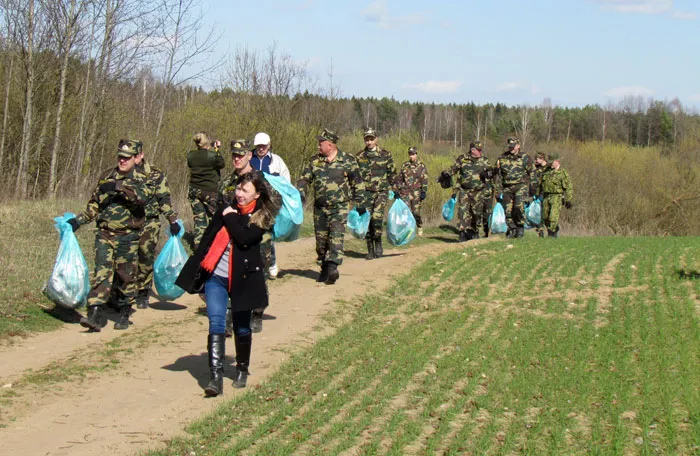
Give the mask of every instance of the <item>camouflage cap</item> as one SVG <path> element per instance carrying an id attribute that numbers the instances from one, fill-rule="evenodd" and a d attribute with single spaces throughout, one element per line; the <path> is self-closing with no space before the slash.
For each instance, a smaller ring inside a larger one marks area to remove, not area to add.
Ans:
<path id="1" fill-rule="evenodd" d="M 518 143 L 519 145 L 519 140 L 516 138 L 508 138 L 507 140 L 507 144 L 509 148 L 514 148 Z"/>
<path id="2" fill-rule="evenodd" d="M 129 158 L 138 155 L 142 150 L 142 142 L 137 140 L 133 140 L 121 139 L 119 142 L 117 152 L 118 157 L 122 157 Z"/>
<path id="3" fill-rule="evenodd" d="M 546 154 L 543 152 L 537 152 L 535 156 L 536 160 L 538 158 L 540 159 L 547 160 Z"/>
<path id="4" fill-rule="evenodd" d="M 560 154 L 555 152 L 548 154 L 548 158 L 547 161 L 550 162 L 557 160 L 560 160 Z"/>
<path id="5" fill-rule="evenodd" d="M 413 146 L 412 146 L 408 148 L 408 154 L 411 155 L 417 154 L 417 147 Z"/>
<path id="6" fill-rule="evenodd" d="M 322 135 L 317 136 L 318 141 L 329 141 L 335 144 L 336 144 L 339 138 L 335 133 L 330 130 L 326 129 L 324 129 L 321 134 Z"/>
<path id="7" fill-rule="evenodd" d="M 239 139 L 231 141 L 231 152 L 233 155 L 244 156 L 249 152 L 249 147 L 247 141 L 244 139 Z"/>
<path id="8" fill-rule="evenodd" d="M 367 128 L 364 132 L 363 137 L 364 138 L 370 137 L 375 138 L 378 136 L 375 130 L 371 128 Z"/>
<path id="9" fill-rule="evenodd" d="M 483 146 L 482 142 L 477 140 L 470 143 L 470 149 L 473 148 L 474 148 L 480 151 L 483 150 Z"/>

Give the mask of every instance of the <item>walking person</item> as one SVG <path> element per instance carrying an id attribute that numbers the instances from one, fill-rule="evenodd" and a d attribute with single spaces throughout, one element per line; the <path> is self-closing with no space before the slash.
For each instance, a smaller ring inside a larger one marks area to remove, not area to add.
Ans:
<path id="1" fill-rule="evenodd" d="M 145 220 L 140 236 L 138 250 L 138 269 L 136 307 L 140 309 L 148 309 L 149 295 L 153 280 L 153 269 L 158 239 L 161 231 L 160 214 L 168 220 L 170 234 L 177 235 L 180 231 L 180 226 L 177 222 L 178 214 L 172 209 L 171 195 L 166 176 L 164 172 L 150 164 L 144 157 L 143 148 L 135 157 L 135 168 L 137 177 L 144 181 L 144 192 L 146 193 Z"/>
<path id="2" fill-rule="evenodd" d="M 382 235 L 384 219 L 388 198 L 388 192 L 393 188 L 398 195 L 397 176 L 395 165 L 391 153 L 377 145 L 377 132 L 369 127 L 364 133 L 365 148 L 357 153 L 356 157 L 365 188 L 365 205 L 371 216 L 371 220 L 366 237 L 368 253 L 366 257 L 369 260 L 383 256 Z"/>
<path id="3" fill-rule="evenodd" d="M 538 195 L 538 187 L 544 174 L 551 169 L 544 153 L 542 152 L 538 152 L 535 157 L 535 165 L 531 177 L 529 192 L 531 204 Z M 540 238 L 544 237 L 544 233 L 545 229 L 542 223 L 534 227 Z"/>
<path id="4" fill-rule="evenodd" d="M 409 160 L 403 163 L 400 169 L 398 176 L 397 184 L 399 188 L 400 198 L 406 201 L 416 221 L 417 231 L 419 236 L 423 235 L 423 226 L 421 214 L 421 206 L 427 195 L 428 183 L 428 174 L 427 169 L 424 163 L 418 159 L 417 148 L 414 146 L 408 149 Z"/>
<path id="5" fill-rule="evenodd" d="M 500 178 L 501 197 L 500 201 L 504 209 L 508 228 L 506 238 L 520 238 L 524 237 L 525 214 L 524 203 L 528 197 L 530 178 L 534 166 L 529 156 L 521 151 L 520 141 L 512 137 L 507 139 L 508 150 L 499 157 L 496 166 L 496 173 Z"/>
<path id="6" fill-rule="evenodd" d="M 317 138 L 319 154 L 313 157 L 302 172 L 297 184 L 303 202 L 312 188 L 314 193 L 314 229 L 315 233 L 317 261 L 321 266 L 321 271 L 317 281 L 333 285 L 339 278 L 338 266 L 342 264 L 344 237 L 350 203 L 356 203 L 358 214 L 363 215 L 366 211 L 364 204 L 364 185 L 355 156 L 343 152 L 337 148 L 338 136 L 332 131 L 325 129 Z"/>
<path id="7" fill-rule="evenodd" d="M 568 172 L 561 167 L 559 154 L 553 153 L 549 155 L 550 166 L 550 170 L 543 174 L 539 185 L 537 194 L 542 196 L 542 224 L 547 230 L 548 237 L 557 238 L 559 230 L 559 218 L 562 205 L 564 205 L 567 209 L 571 209 L 573 204 L 573 186 Z"/>
<path id="8" fill-rule="evenodd" d="M 236 355 L 236 370 L 233 386 L 237 388 L 245 388 L 249 374 L 252 343 L 251 315 L 253 309 L 268 306 L 268 296 L 260 247 L 264 233 L 272 228 L 280 203 L 272 196 L 271 189 L 261 173 L 246 173 L 240 177 L 235 188 L 235 204 L 225 204 L 217 211 L 203 234 L 200 244 L 181 272 L 175 284 L 189 290 L 195 280 L 204 281 L 204 287 L 209 325 L 207 344 L 210 380 L 204 392 L 208 396 L 216 396 L 222 393 L 225 351 L 225 332 L 227 308 L 230 299 Z"/>
<path id="9" fill-rule="evenodd" d="M 129 317 L 132 307 L 136 303 L 137 289 L 138 250 L 140 232 L 145 222 L 145 205 L 147 200 L 143 181 L 135 173 L 136 157 L 142 151 L 142 142 L 135 140 L 120 140 L 117 150 L 117 166 L 104 172 L 101 176 L 84 211 L 68 221 L 74 232 L 81 226 L 96 220 L 97 228 L 95 244 L 95 271 L 91 281 L 91 288 L 87 298 L 87 316 L 80 319 L 80 324 L 92 332 L 99 332 L 106 322 L 103 312 L 104 307 L 113 295 L 120 315 L 113 328 L 122 331 L 129 327 Z"/>
<path id="10" fill-rule="evenodd" d="M 278 175 L 291 182 L 290 174 L 287 166 L 282 158 L 271 151 L 271 138 L 266 132 L 260 132 L 255 135 L 253 143 L 254 147 L 254 151 L 250 163 L 253 169 L 274 175 Z M 268 233 L 262 247 L 263 255 L 265 257 L 267 266 L 266 271 L 270 279 L 276 279 L 279 272 L 276 256 L 275 245 L 271 238 L 271 233 Z"/>
<path id="11" fill-rule="evenodd" d="M 198 245 L 204 232 L 217 208 L 218 198 L 218 190 L 221 169 L 225 168 L 225 162 L 219 152 L 212 147 L 212 142 L 206 132 L 199 132 L 194 135 L 193 140 L 198 149 L 188 152 L 187 159 L 190 175 L 188 198 L 192 209 L 194 226 L 193 232 L 194 248 Z"/>

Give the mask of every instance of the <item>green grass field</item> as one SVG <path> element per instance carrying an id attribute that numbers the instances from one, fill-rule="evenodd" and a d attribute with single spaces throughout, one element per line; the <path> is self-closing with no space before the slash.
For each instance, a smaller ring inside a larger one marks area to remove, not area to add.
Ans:
<path id="1" fill-rule="evenodd" d="M 493 242 L 445 254 L 402 276 L 384 295 L 347 297 L 325 323 L 336 327 L 336 331 L 307 350 L 296 354 L 271 379 L 189 426 L 187 436 L 171 441 L 166 448 L 151 455 L 304 454 L 474 454 L 594 454 L 605 455 L 654 454 L 700 455 L 700 238 L 564 238 L 554 241 L 528 237 L 518 242 Z"/>

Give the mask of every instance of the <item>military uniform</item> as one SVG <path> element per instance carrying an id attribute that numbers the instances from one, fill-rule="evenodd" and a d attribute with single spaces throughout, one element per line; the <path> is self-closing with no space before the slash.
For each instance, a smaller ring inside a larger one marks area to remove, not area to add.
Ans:
<path id="1" fill-rule="evenodd" d="M 137 177 L 144 181 L 144 189 L 147 199 L 145 207 L 145 221 L 141 233 L 138 250 L 137 304 L 139 308 L 146 308 L 148 304 L 148 295 L 152 285 L 154 259 L 161 227 L 159 216 L 163 215 L 171 225 L 176 223 L 178 216 L 172 207 L 170 191 L 165 173 L 157 168 L 152 166 L 145 160 L 135 168 Z"/>
<path id="2" fill-rule="evenodd" d="M 204 232 L 216 210 L 219 196 L 218 189 L 220 178 L 220 170 L 225 167 L 225 161 L 218 151 L 202 148 L 188 152 L 187 157 L 188 166 L 191 171 L 188 197 L 193 213 L 194 231 L 194 247 L 198 245 Z"/>
<path id="3" fill-rule="evenodd" d="M 539 184 L 544 173 L 545 173 L 551 168 L 546 164 L 542 165 L 535 163 L 531 177 L 529 188 L 529 192 L 530 200 L 533 202 L 535 198 L 539 196 L 538 190 Z M 535 228 L 537 232 L 539 237 L 544 237 L 544 228 L 541 222 L 540 225 L 536 225 Z M 543 153 L 538 153 L 535 158 L 545 158 Z"/>
<path id="4" fill-rule="evenodd" d="M 448 172 L 452 176 L 456 176 L 456 182 L 458 189 L 458 209 L 460 240 L 471 240 L 479 237 L 479 226 L 483 224 L 484 208 L 487 197 L 486 180 L 491 167 L 488 159 L 484 156 L 474 157 L 470 154 L 462 154 L 456 160 Z M 473 142 L 470 148 L 475 147 Z"/>
<path id="5" fill-rule="evenodd" d="M 331 161 L 319 154 L 311 159 L 302 172 L 297 184 L 303 200 L 307 196 L 311 187 L 314 192 L 314 228 L 315 232 L 317 261 L 323 265 L 331 262 L 335 266 L 342 264 L 343 256 L 343 242 L 349 207 L 352 202 L 356 203 L 360 207 L 364 207 L 363 196 L 365 189 L 357 161 L 354 156 L 338 150 L 335 159 Z M 326 130 L 322 136 L 328 140 L 337 141 L 337 136 Z"/>
<path id="6" fill-rule="evenodd" d="M 529 156 L 521 152 L 514 153 L 509 149 L 499 157 L 497 164 L 497 173 L 500 178 L 500 189 L 502 196 L 501 202 L 505 212 L 508 229 L 507 237 L 520 237 L 524 236 L 525 213 L 524 204 L 529 195 L 530 177 L 534 166 Z M 520 143 L 511 137 L 508 141 L 510 149 Z"/>
<path id="7" fill-rule="evenodd" d="M 414 161 L 408 160 L 402 164 L 398 177 L 398 185 L 401 199 L 405 201 L 410 208 L 415 220 L 420 233 L 422 226 L 421 207 L 427 193 L 428 185 L 428 173 L 425 164 L 419 160 Z M 409 153 L 416 153 L 416 148 L 410 148 Z"/>
<path id="8" fill-rule="evenodd" d="M 556 169 L 551 168 L 543 174 L 538 189 L 538 194 L 542 196 L 542 224 L 547 230 L 549 237 L 557 237 L 559 229 L 559 217 L 562 203 L 569 209 L 573 202 L 573 187 L 568 172 L 562 168 Z"/>
<path id="9" fill-rule="evenodd" d="M 132 168 L 127 174 L 121 174 L 118 167 L 106 171 L 102 174 L 85 210 L 70 221 L 74 230 L 96 219 L 97 229 L 95 244 L 95 272 L 91 282 L 91 288 L 87 298 L 88 318 L 80 320 L 82 325 L 96 331 L 103 325 L 100 319 L 100 309 L 109 302 L 112 291 L 116 299 L 115 303 L 120 309 L 120 319 L 115 325 L 115 329 L 126 329 L 131 306 L 136 303 L 138 263 L 138 249 L 140 233 L 145 221 L 145 206 L 147 199 L 144 183 Z M 134 157 L 141 149 L 141 142 L 121 140 L 120 144 L 119 157 Z"/>

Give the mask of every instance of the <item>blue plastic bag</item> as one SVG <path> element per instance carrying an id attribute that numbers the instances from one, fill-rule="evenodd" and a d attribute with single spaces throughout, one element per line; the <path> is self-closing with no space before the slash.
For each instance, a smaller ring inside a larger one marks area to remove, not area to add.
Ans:
<path id="1" fill-rule="evenodd" d="M 536 197 L 533 202 L 530 203 L 526 209 L 526 218 L 530 225 L 535 226 L 539 226 L 542 220 L 541 209 L 542 211 L 541 201 Z"/>
<path id="2" fill-rule="evenodd" d="M 489 222 L 490 232 L 496 234 L 506 233 L 508 227 L 507 226 L 505 212 L 503 207 L 500 203 L 496 203 L 493 209 Z"/>
<path id="3" fill-rule="evenodd" d="M 454 217 L 454 211 L 456 203 L 456 198 L 451 198 L 442 206 L 442 216 L 444 220 L 450 222 Z"/>
<path id="4" fill-rule="evenodd" d="M 300 192 L 288 181 L 284 177 L 263 173 L 268 183 L 282 196 L 282 206 L 275 220 L 272 236 L 274 241 L 292 241 L 298 239 L 301 226 L 304 216 Z"/>
<path id="5" fill-rule="evenodd" d="M 365 239 L 369 227 L 370 219 L 370 213 L 366 212 L 362 215 L 360 215 L 355 207 L 348 213 L 348 219 L 347 226 L 350 232 L 355 238 L 360 239 Z"/>
<path id="6" fill-rule="evenodd" d="M 55 227 L 60 235 L 60 244 L 51 275 L 43 290 L 44 294 L 54 303 L 72 309 L 78 308 L 84 305 L 90 288 L 88 266 L 72 228 L 66 221 L 73 218 L 75 214 L 67 212 L 62 216 L 54 217 Z"/>
<path id="7" fill-rule="evenodd" d="M 178 298 L 185 293 L 183 289 L 175 284 L 176 280 L 187 260 L 188 256 L 182 243 L 181 239 L 185 232 L 184 226 L 182 220 L 177 219 L 177 223 L 182 227 L 177 235 L 171 235 L 158 256 L 154 264 L 154 283 L 157 293 L 162 300 L 173 300 Z"/>
<path id="8" fill-rule="evenodd" d="M 387 232 L 387 238 L 392 245 L 398 246 L 405 245 L 412 241 L 416 235 L 416 221 L 409 208 L 404 201 L 400 199 L 396 199 L 393 204 L 388 213 Z"/>

